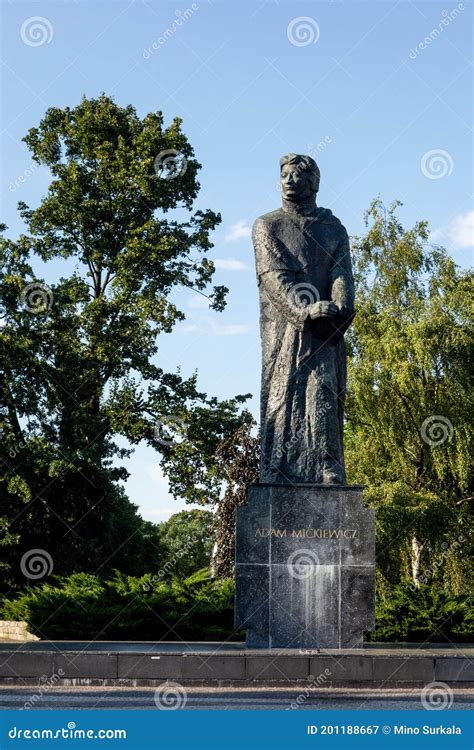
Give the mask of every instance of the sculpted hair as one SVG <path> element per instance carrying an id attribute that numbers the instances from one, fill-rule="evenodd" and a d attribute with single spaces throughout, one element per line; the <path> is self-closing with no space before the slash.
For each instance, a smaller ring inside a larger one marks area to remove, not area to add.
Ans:
<path id="1" fill-rule="evenodd" d="M 311 185 L 315 192 L 317 193 L 319 189 L 320 177 L 320 171 L 318 166 L 314 159 L 310 156 L 291 153 L 280 158 L 280 172 L 285 165 L 295 165 L 300 169 L 307 173 L 311 181 Z"/>

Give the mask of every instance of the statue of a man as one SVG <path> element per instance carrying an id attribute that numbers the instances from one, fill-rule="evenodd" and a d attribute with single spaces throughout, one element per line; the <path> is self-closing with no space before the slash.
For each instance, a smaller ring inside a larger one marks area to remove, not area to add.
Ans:
<path id="1" fill-rule="evenodd" d="M 280 178 L 283 206 L 257 219 L 252 230 L 260 297 L 262 354 L 261 428 L 261 483 L 346 483 L 343 449 L 343 411 L 346 383 L 346 359 L 343 335 L 354 318 L 354 286 L 348 235 L 345 228 L 330 210 L 318 207 L 316 201 L 320 178 L 319 167 L 310 156 L 291 154 L 280 160 Z"/>

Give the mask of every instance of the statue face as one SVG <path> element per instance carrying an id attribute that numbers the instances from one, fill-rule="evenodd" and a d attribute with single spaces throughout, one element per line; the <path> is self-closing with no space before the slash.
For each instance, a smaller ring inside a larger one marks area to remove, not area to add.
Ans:
<path id="1" fill-rule="evenodd" d="M 280 182 L 282 195 L 285 200 L 295 202 L 306 201 L 314 196 L 314 192 L 311 186 L 311 180 L 309 175 L 305 169 L 299 164 L 285 164 L 282 168 L 280 174 Z"/>

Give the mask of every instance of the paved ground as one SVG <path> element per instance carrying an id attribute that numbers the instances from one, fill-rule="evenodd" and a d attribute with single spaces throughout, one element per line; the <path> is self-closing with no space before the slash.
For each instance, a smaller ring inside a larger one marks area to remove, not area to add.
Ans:
<path id="1" fill-rule="evenodd" d="M 179 686 L 173 691 L 170 687 L 168 707 L 177 705 L 188 710 L 285 710 L 297 706 L 299 710 L 336 710 L 340 709 L 361 710 L 423 710 L 419 690 L 413 689 L 382 690 L 328 689 L 324 691 L 314 690 L 310 692 L 275 688 L 248 689 L 218 688 L 183 688 Z M 46 709 L 144 709 L 157 710 L 157 702 L 163 701 L 163 688 L 146 688 L 136 689 L 114 688 L 60 688 L 50 689 L 39 698 L 34 688 L 19 688 L 1 687 L 0 692 L 0 709 L 21 709 L 28 703 L 27 708 Z M 474 710 L 474 691 L 454 689 L 452 708 L 458 710 Z"/>
<path id="2" fill-rule="evenodd" d="M 52 651 L 56 652 L 75 651 L 118 653 L 146 653 L 150 652 L 157 653 L 220 653 L 230 652 L 235 653 L 278 654 L 340 654 L 339 650 L 330 649 L 321 651 L 316 649 L 269 649 L 247 650 L 244 642 L 187 642 L 171 641 L 151 642 L 131 641 L 127 642 L 111 641 L 26 641 L 0 640 L 0 652 L 16 650 L 27 651 Z M 346 653 L 357 654 L 365 654 L 373 652 L 390 655 L 396 652 L 403 652 L 432 653 L 439 655 L 450 655 L 455 651 L 469 655 L 474 655 L 474 644 L 470 643 L 454 644 L 438 644 L 425 642 L 421 644 L 415 643 L 365 643 L 362 649 L 350 649 Z"/>

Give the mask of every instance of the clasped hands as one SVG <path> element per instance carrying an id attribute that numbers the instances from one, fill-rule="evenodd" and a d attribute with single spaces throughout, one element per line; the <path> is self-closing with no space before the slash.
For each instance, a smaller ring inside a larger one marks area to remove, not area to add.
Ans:
<path id="1" fill-rule="evenodd" d="M 339 311 L 339 309 L 335 303 L 331 301 L 327 301 L 321 300 L 309 306 L 309 314 L 311 319 L 316 319 L 322 317 L 332 317 L 336 316 Z"/>

